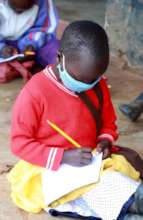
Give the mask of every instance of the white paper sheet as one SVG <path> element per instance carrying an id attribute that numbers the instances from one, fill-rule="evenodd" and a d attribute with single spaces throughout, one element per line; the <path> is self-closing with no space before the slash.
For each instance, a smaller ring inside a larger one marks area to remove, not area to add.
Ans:
<path id="1" fill-rule="evenodd" d="M 104 220 L 116 220 L 123 206 L 135 192 L 140 183 L 118 172 L 114 171 L 107 171 L 102 177 L 101 175 L 100 181 L 96 186 L 96 187 L 82 196 L 82 197 L 92 210 L 93 210 Z"/>
<path id="2" fill-rule="evenodd" d="M 47 205 L 59 198 L 76 189 L 82 186 L 87 185 L 91 183 L 96 182 L 99 180 L 100 171 L 102 162 L 102 153 L 95 156 L 94 156 L 93 160 L 91 164 L 83 167 L 75 167 L 68 165 L 64 164 L 60 167 L 58 171 L 45 170 L 43 173 L 42 178 L 43 192 L 46 206 Z"/>
<path id="3" fill-rule="evenodd" d="M 0 63 L 3 63 L 14 60 L 18 58 L 22 58 L 26 55 L 22 54 L 17 54 L 15 55 L 14 55 L 8 58 L 0 58 Z"/>

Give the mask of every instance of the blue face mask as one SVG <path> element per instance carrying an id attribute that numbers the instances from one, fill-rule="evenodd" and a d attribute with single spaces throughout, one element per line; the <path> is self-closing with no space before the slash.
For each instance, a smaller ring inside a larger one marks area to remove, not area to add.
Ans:
<path id="1" fill-rule="evenodd" d="M 67 71 L 65 67 L 65 58 L 63 54 L 63 67 L 62 69 L 61 64 L 58 64 L 57 67 L 59 72 L 60 78 L 63 83 L 65 86 L 65 87 L 74 92 L 81 93 L 79 92 L 83 92 L 92 88 L 100 81 L 101 77 L 91 84 L 84 83 L 75 79 L 72 77 L 71 76 Z"/>

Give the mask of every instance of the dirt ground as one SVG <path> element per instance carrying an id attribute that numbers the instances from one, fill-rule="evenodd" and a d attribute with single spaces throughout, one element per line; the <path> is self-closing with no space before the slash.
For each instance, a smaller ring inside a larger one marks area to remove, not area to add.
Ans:
<path id="1" fill-rule="evenodd" d="M 55 0 L 55 3 L 59 12 L 60 18 L 70 21 L 77 20 L 85 19 L 88 20 L 93 20 L 97 22 L 102 25 L 104 24 L 105 17 L 106 1 L 107 0 L 78 0 L 74 1 L 62 0 Z"/>
<path id="2" fill-rule="evenodd" d="M 0 220 L 47 220 L 47 219 L 51 220 L 55 219 L 43 212 L 37 215 L 31 214 L 26 213 L 15 207 L 11 201 L 10 196 L 10 192 L 9 185 L 6 178 L 7 173 L 17 160 L 11 153 L 9 147 L 9 138 L 10 128 L 11 112 L 12 106 L 16 97 L 23 86 L 23 82 L 22 79 L 18 79 L 10 83 L 2 85 L 0 85 L 0 153 L 0 215 Z M 136 150 L 143 156 L 143 117 L 140 118 L 137 123 L 133 123 L 128 120 L 119 112 L 118 107 L 120 103 L 128 102 L 134 98 L 142 90 L 143 86 L 143 75 L 138 74 L 133 71 L 129 69 L 125 69 L 122 61 L 118 59 L 112 58 L 110 66 L 108 70 L 107 75 L 110 81 L 108 81 L 111 86 L 111 93 L 113 100 L 114 105 L 116 110 L 118 119 L 117 122 L 119 129 L 119 134 L 120 134 L 118 142 L 121 145 L 130 147 Z M 67 4 L 67 1 L 63 1 L 57 0 L 57 4 L 60 10 L 61 4 Z M 102 9 L 98 15 L 105 14 Z M 103 22 L 102 17 L 98 16 L 101 23 Z M 83 2 L 81 1 L 75 1 L 78 2 Z M 97 8 L 99 7 L 97 3 Z M 102 5 L 100 6 L 103 9 Z M 68 19 L 72 20 L 73 18 Z M 100 1 L 103 3 L 104 1 Z M 99 1 L 96 2 L 99 3 Z"/>

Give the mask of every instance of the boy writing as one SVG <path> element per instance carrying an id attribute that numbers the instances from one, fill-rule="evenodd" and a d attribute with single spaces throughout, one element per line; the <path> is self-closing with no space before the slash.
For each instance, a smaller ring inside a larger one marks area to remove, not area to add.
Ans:
<path id="1" fill-rule="evenodd" d="M 108 89 L 103 75 L 108 67 L 109 61 L 109 52 L 108 39 L 104 30 L 96 23 L 88 21 L 78 21 L 70 24 L 66 29 L 63 35 L 58 55 L 58 62 L 54 65 L 50 65 L 43 71 L 33 77 L 26 85 L 18 97 L 14 108 L 12 122 L 11 145 L 12 152 L 17 156 L 28 163 L 58 172 L 60 165 L 64 163 L 74 166 L 84 166 L 90 164 L 92 159 L 92 151 L 95 147 L 98 152 L 103 152 L 103 159 L 109 157 L 112 152 L 112 146 L 118 135 L 116 129 L 116 118 Z M 47 124 L 47 120 L 52 121 L 79 143 L 82 146 L 81 149 L 77 149 L 64 138 L 55 131 Z M 135 211 L 138 215 L 142 215 L 141 204 L 142 200 L 141 194 L 137 192 L 136 199 L 133 205 Z M 24 169 L 17 166 L 14 169 L 15 176 Z M 130 202 L 126 204 L 126 212 L 131 205 L 130 195 L 125 199 Z M 97 207 L 91 207 L 89 202 L 85 210 L 89 208 L 93 210 L 93 213 L 97 212 Z M 124 204 L 120 204 L 121 208 L 117 208 L 115 216 L 117 217 L 121 209 Z M 125 186 L 124 181 L 127 177 L 119 176 L 123 181 L 123 189 Z M 118 192 L 117 197 L 125 197 L 122 192 Z M 20 199 L 22 205 L 22 198 L 17 194 L 18 199 Z M 100 204 L 100 201 L 97 201 L 95 196 L 96 205 Z M 132 184 L 125 181 L 129 187 Z M 137 188 L 133 186 L 133 193 Z M 102 218 L 102 213 L 97 214 Z M 26 210 L 24 206 L 19 205 Z M 26 173 L 31 171 L 26 170 Z M 16 201 L 15 197 L 12 198 Z M 117 185 L 120 183 L 114 183 Z"/>

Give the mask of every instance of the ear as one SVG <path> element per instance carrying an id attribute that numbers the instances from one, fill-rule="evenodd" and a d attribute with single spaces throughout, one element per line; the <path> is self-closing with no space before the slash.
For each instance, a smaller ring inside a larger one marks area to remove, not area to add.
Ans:
<path id="1" fill-rule="evenodd" d="M 61 62 L 62 60 L 62 53 L 63 52 L 59 51 L 58 50 L 57 55 L 58 62 Z"/>
<path id="2" fill-rule="evenodd" d="M 61 61 L 61 55 L 59 51 L 57 51 L 56 62 L 56 64 L 59 64 Z"/>

